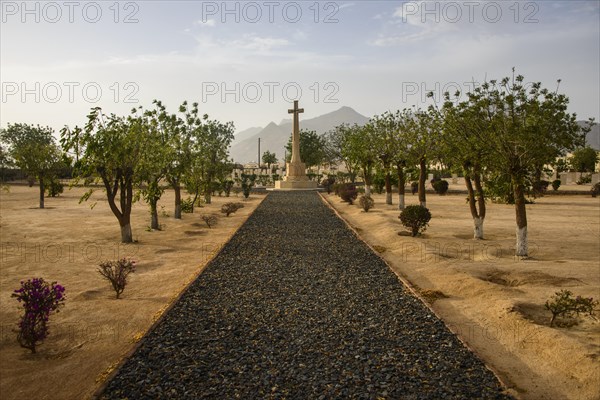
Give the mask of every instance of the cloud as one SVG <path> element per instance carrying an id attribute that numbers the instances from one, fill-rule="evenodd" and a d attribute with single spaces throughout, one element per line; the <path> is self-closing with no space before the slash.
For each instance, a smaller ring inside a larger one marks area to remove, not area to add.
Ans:
<path id="1" fill-rule="evenodd" d="M 202 27 L 213 27 L 217 24 L 216 23 L 214 19 L 209 19 L 205 20 L 198 20 L 194 22 L 194 26 L 195 25 Z"/>

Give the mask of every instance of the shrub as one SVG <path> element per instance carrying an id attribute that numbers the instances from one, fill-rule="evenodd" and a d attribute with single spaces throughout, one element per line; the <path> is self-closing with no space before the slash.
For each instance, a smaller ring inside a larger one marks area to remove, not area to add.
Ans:
<path id="1" fill-rule="evenodd" d="M 222 213 L 226 214 L 227 218 L 230 214 L 234 213 L 241 208 L 245 206 L 241 203 L 236 203 L 230 202 L 222 205 L 221 210 Z"/>
<path id="2" fill-rule="evenodd" d="M 180 207 L 181 205 L 181 211 L 184 213 L 193 213 L 194 208 L 193 199 L 190 198 L 192 197 L 189 197 L 186 199 L 181 200 Z"/>
<path id="3" fill-rule="evenodd" d="M 399 217 L 403 225 L 408 228 L 411 232 L 413 237 L 418 235 L 420 233 L 425 231 L 431 218 L 431 214 L 427 208 L 420 205 L 410 205 L 405 208 L 401 213 Z"/>
<path id="4" fill-rule="evenodd" d="M 419 183 L 417 182 L 412 182 L 411 185 L 411 191 L 412 195 L 416 194 L 418 191 Z"/>
<path id="5" fill-rule="evenodd" d="M 119 299 L 121 294 L 124 290 L 127 283 L 128 274 L 135 272 L 136 261 L 126 258 L 115 261 L 107 261 L 100 263 L 98 271 L 101 275 L 109 281 L 116 293 L 116 298 Z"/>
<path id="6" fill-rule="evenodd" d="M 234 184 L 234 181 L 232 180 L 227 180 L 222 183 L 222 187 L 225 193 L 225 195 L 226 197 L 230 197 L 231 190 Z"/>
<path id="7" fill-rule="evenodd" d="M 344 186 L 339 189 L 340 196 L 343 201 L 349 203 L 351 206 L 357 197 L 358 196 L 358 192 L 356 188 L 353 184 L 344 184 L 342 185 Z"/>
<path id="8" fill-rule="evenodd" d="M 599 193 L 600 195 L 600 182 L 599 182 L 595 184 L 594 184 L 591 189 L 591 193 L 592 197 L 596 198 Z"/>
<path id="9" fill-rule="evenodd" d="M 535 182 L 532 185 L 533 193 L 543 195 L 547 190 L 547 189 L 550 184 L 550 182 L 546 180 L 542 180 Z"/>
<path id="10" fill-rule="evenodd" d="M 55 282 L 49 283 L 42 278 L 34 278 L 25 282 L 21 280 L 21 288 L 15 290 L 12 296 L 16 298 L 19 303 L 22 303 L 25 312 L 18 325 L 19 329 L 17 339 L 21 347 L 29 349 L 32 353 L 36 353 L 36 346 L 44 340 L 49 335 L 48 324 L 50 313 L 54 311 L 59 312 L 59 307 L 63 306 L 65 298 L 64 294 L 65 288 Z"/>
<path id="11" fill-rule="evenodd" d="M 562 290 L 555 293 L 555 295 L 545 303 L 545 308 L 552 313 L 552 317 L 550 321 L 551 328 L 557 316 L 571 317 L 575 314 L 578 315 L 584 313 L 592 316 L 594 308 L 598 303 L 598 301 L 594 301 L 593 298 L 582 298 L 580 295 L 575 298 L 572 297 L 573 293 L 568 290 Z"/>
<path id="12" fill-rule="evenodd" d="M 445 180 L 434 180 L 436 181 L 432 181 L 432 185 L 435 192 L 440 195 L 443 195 L 447 193 L 449 185 L 447 181 Z"/>
<path id="13" fill-rule="evenodd" d="M 359 202 L 360 206 L 362 207 L 365 212 L 367 212 L 374 207 L 374 200 L 369 196 L 364 196 L 364 195 L 360 197 Z"/>
<path id="14" fill-rule="evenodd" d="M 51 178 L 52 179 L 48 179 L 45 183 L 45 188 L 47 196 L 52 197 L 56 197 L 63 193 L 64 189 L 64 185 L 59 181 L 57 179 Z"/>
<path id="15" fill-rule="evenodd" d="M 325 189 L 328 194 L 332 194 L 331 193 L 334 188 L 335 181 L 335 177 L 331 176 L 330 176 L 322 180 L 322 185 Z"/>
<path id="16" fill-rule="evenodd" d="M 561 180 L 559 179 L 557 179 L 552 181 L 551 185 L 554 191 L 557 191 L 559 188 L 561 184 Z"/>
<path id="17" fill-rule="evenodd" d="M 591 178 L 592 178 L 591 174 L 587 174 L 587 175 L 582 174 L 580 178 L 576 183 L 577 185 L 581 185 L 591 183 Z"/>
<path id="18" fill-rule="evenodd" d="M 243 194 L 245 198 L 248 198 L 250 194 L 251 190 L 255 183 L 257 177 L 258 176 L 254 174 L 250 175 L 246 174 L 242 174 L 241 177 L 241 185 Z"/>
<path id="19" fill-rule="evenodd" d="M 206 224 L 207 225 L 209 229 L 217 223 L 217 217 L 213 215 L 203 215 L 201 218 Z"/>

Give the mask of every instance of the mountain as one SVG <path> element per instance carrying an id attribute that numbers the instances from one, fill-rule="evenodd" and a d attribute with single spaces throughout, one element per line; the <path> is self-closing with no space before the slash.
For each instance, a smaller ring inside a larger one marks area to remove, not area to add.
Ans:
<path id="1" fill-rule="evenodd" d="M 235 161 L 240 163 L 255 162 L 258 155 L 258 138 L 262 139 L 260 151 L 262 155 L 266 151 L 274 152 L 280 160 L 284 158 L 284 148 L 287 143 L 292 132 L 292 121 L 288 119 L 283 119 L 279 125 L 273 122 L 270 123 L 264 128 L 253 135 L 238 138 L 239 133 L 236 137 L 230 149 L 230 155 Z M 314 130 L 319 134 L 324 133 L 343 123 L 364 125 L 369 119 L 351 108 L 344 106 L 337 110 L 314 118 L 305 120 L 300 117 L 300 129 Z"/>
<path id="2" fill-rule="evenodd" d="M 248 138 L 253 136 L 259 132 L 264 128 L 261 127 L 253 127 L 246 129 L 237 133 L 235 133 L 234 138 L 235 141 L 240 141 Z"/>
<path id="3" fill-rule="evenodd" d="M 586 138 L 586 144 L 588 145 L 597 151 L 600 151 L 600 125 L 595 125 L 590 132 L 587 133 Z M 585 121 L 578 121 L 578 123 L 581 127 L 586 126 L 586 125 Z"/>

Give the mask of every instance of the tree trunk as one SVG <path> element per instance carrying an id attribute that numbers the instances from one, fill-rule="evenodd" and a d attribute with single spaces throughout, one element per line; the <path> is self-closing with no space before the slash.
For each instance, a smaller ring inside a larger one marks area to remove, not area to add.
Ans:
<path id="1" fill-rule="evenodd" d="M 181 219 L 182 217 L 181 204 L 181 187 L 179 183 L 176 183 L 172 185 L 175 193 L 175 205 L 174 218 L 177 219 Z"/>
<path id="2" fill-rule="evenodd" d="M 465 168 L 465 183 L 468 193 L 468 201 L 471 213 L 474 223 L 474 239 L 483 239 L 483 226 L 485 215 L 485 205 L 483 197 L 483 191 L 478 174 L 476 172 L 474 177 L 479 197 L 479 199 L 476 199 L 475 192 L 471 179 L 470 172 Z M 479 210 L 476 208 L 479 203 Z"/>
<path id="3" fill-rule="evenodd" d="M 418 193 L 419 201 L 421 206 L 426 207 L 426 194 L 425 190 L 427 167 L 425 156 L 420 159 L 420 171 L 419 180 Z"/>
<path id="4" fill-rule="evenodd" d="M 152 199 L 151 201 L 150 199 L 151 217 L 151 229 L 156 230 L 160 230 L 160 228 L 158 220 L 157 205 L 157 201 L 156 199 Z"/>
<path id="5" fill-rule="evenodd" d="M 125 225 L 120 225 L 121 231 L 121 242 L 124 243 L 131 243 L 133 242 L 131 225 L 128 221 Z"/>
<path id="6" fill-rule="evenodd" d="M 211 204 L 212 195 L 213 194 L 209 191 L 205 193 L 205 203 L 207 204 Z"/>
<path id="7" fill-rule="evenodd" d="M 39 207 L 40 209 L 44 209 L 44 199 L 45 199 L 44 195 L 45 189 L 44 178 L 45 177 L 41 176 L 39 178 Z"/>
<path id="8" fill-rule="evenodd" d="M 371 195 L 371 189 L 369 184 L 368 186 L 365 182 L 365 196 L 366 196 L 370 197 Z"/>
<path id="9" fill-rule="evenodd" d="M 517 238 L 516 247 L 516 256 L 523 257 L 527 257 L 528 255 L 527 219 L 526 214 L 526 203 L 523 185 L 519 183 L 513 178 L 513 187 L 515 199 L 516 222 L 517 224 L 516 234 Z"/>
<path id="10" fill-rule="evenodd" d="M 389 172 L 386 172 L 385 177 L 386 200 L 386 204 L 391 205 L 392 205 L 392 192 L 391 177 Z"/>
<path id="11" fill-rule="evenodd" d="M 397 165 L 398 182 L 399 200 L 399 205 L 398 207 L 400 211 L 404 210 L 405 206 L 405 176 L 403 168 L 404 168 L 402 164 Z"/>

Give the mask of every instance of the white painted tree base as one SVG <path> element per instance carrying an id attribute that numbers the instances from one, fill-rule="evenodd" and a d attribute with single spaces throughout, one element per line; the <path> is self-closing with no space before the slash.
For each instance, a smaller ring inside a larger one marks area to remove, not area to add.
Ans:
<path id="1" fill-rule="evenodd" d="M 484 220 L 481 218 L 473 218 L 474 226 L 474 239 L 480 240 L 483 239 L 483 224 Z"/>
<path id="2" fill-rule="evenodd" d="M 404 210 L 405 208 L 405 195 L 399 195 L 399 204 L 398 209 L 400 210 Z"/>
<path id="3" fill-rule="evenodd" d="M 528 257 L 528 245 L 527 226 L 521 228 L 517 228 L 516 233 L 517 238 L 516 247 L 516 256 L 523 257 Z"/>

